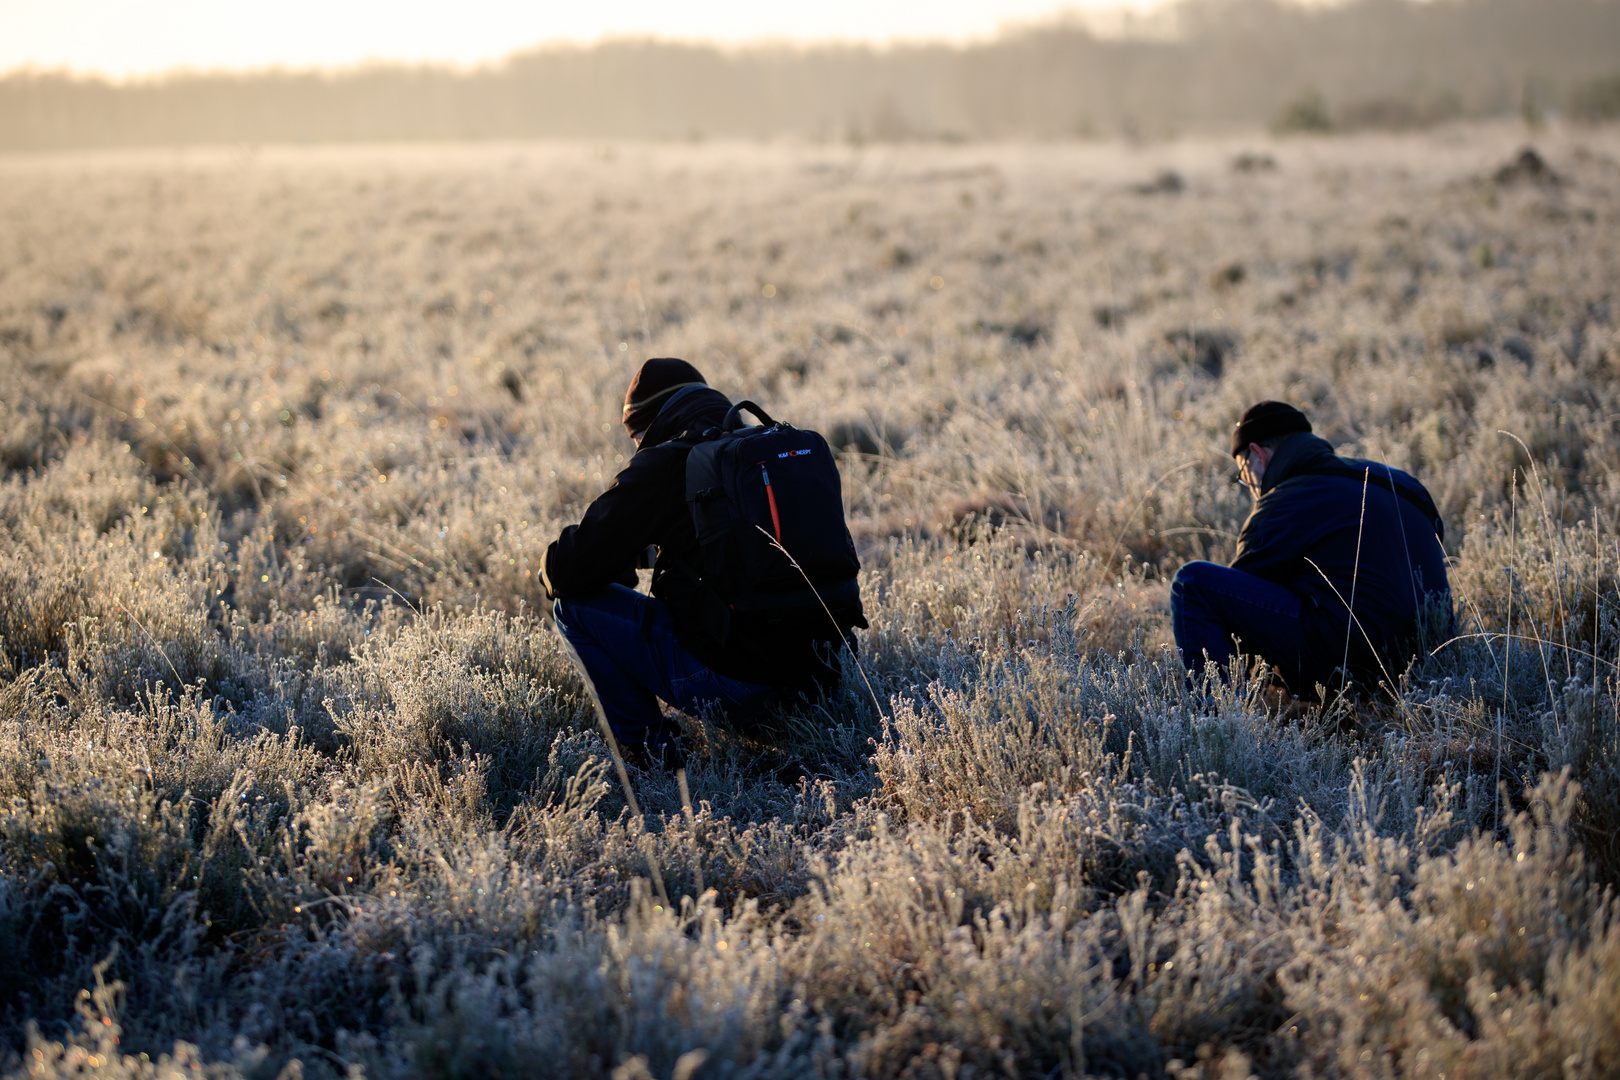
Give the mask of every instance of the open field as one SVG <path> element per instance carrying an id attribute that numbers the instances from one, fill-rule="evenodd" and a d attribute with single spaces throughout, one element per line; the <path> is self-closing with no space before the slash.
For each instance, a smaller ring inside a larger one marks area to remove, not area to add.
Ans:
<path id="1" fill-rule="evenodd" d="M 1553 173 L 1513 167 L 1524 129 L 1481 125 L 1406 137 L 1022 146 L 504 145 L 0 158 L 0 1068 L 28 1075 L 153 1075 L 274 1076 L 295 1058 L 306 1076 L 934 1077 L 1005 1076 L 1606 1076 L 1620 1065 L 1620 727 L 1620 130 L 1551 129 L 1533 138 Z M 535 615 L 539 556 L 632 450 L 617 421 L 627 377 L 647 355 L 684 355 L 719 386 L 838 444 L 872 629 L 840 695 L 800 711 L 782 744 L 815 774 L 784 784 L 756 744 L 694 721 L 693 820 L 664 775 L 637 775 L 645 822 L 629 817 L 576 677 Z M 1301 404 L 1334 443 L 1417 473 L 1444 511 L 1463 638 L 1436 646 L 1378 698 L 1279 717 L 1243 678 L 1213 712 L 1192 707 L 1168 651 L 1167 579 L 1186 558 L 1227 558 L 1248 505 L 1224 449 L 1241 408 L 1271 396 Z"/>

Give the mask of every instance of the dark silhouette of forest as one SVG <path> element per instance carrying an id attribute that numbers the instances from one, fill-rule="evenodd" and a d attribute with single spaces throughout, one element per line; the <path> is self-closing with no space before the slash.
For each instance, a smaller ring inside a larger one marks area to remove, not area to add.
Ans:
<path id="1" fill-rule="evenodd" d="M 722 47 L 648 40 L 616 40 L 592 46 L 545 46 L 469 72 L 430 66 L 378 65 L 337 72 L 184 74 L 124 83 L 26 71 L 0 79 L 0 151 L 196 144 L 522 138 L 796 138 L 854 140 L 1036 138 L 1171 134 L 1276 125 L 1322 129 L 1419 126 L 1455 118 L 1558 112 L 1573 103 L 1583 115 L 1603 116 L 1620 72 L 1620 1 L 1603 0 L 1356 0 L 1337 6 L 1304 8 L 1282 0 L 1183 0 L 1166 19 L 1173 32 L 1099 37 L 1074 20 L 1024 28 L 976 45 Z"/>

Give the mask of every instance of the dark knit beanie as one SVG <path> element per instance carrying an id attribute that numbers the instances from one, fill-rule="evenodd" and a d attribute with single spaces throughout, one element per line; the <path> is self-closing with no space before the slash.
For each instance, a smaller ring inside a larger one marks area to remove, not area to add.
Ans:
<path id="1" fill-rule="evenodd" d="M 707 385 L 703 376 L 693 365 L 681 359 L 664 357 L 646 360 L 632 379 L 626 394 L 622 417 L 625 428 L 633 435 L 643 432 L 648 428 L 670 395 L 685 387 Z"/>
<path id="2" fill-rule="evenodd" d="M 1311 432 L 1311 425 L 1307 417 L 1299 410 L 1283 402 L 1267 401 L 1252 405 L 1242 416 L 1232 432 L 1231 456 L 1236 457 L 1251 444 L 1261 443 L 1290 434 Z"/>

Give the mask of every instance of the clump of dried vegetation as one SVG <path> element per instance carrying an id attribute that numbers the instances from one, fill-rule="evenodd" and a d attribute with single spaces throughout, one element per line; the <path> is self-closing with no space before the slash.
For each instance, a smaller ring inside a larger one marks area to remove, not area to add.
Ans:
<path id="1" fill-rule="evenodd" d="M 1123 148 L 491 147 L 11 160 L 0 194 L 0 1048 L 6 1071 L 36 1076 L 335 1076 L 1603 1076 L 1620 1071 L 1620 605 L 1619 150 L 1613 132 L 1543 133 L 1540 172 L 1517 169 L 1517 133 L 1488 127 L 1435 137 Z M 628 814 L 576 677 L 536 617 L 538 557 L 629 453 L 614 406 L 635 363 L 656 353 L 688 356 L 716 382 L 838 442 L 872 621 L 858 679 L 751 738 L 694 721 L 693 817 L 664 775 L 637 775 L 644 820 Z M 1462 629 L 1376 696 L 1279 716 L 1252 672 L 1194 698 L 1168 652 L 1167 579 L 1182 559 L 1227 556 L 1247 504 L 1223 455 L 1224 431 L 1246 403 L 1271 396 L 1301 403 L 1335 443 L 1419 473 L 1444 509 Z M 809 767 L 788 784 L 773 749 Z"/>

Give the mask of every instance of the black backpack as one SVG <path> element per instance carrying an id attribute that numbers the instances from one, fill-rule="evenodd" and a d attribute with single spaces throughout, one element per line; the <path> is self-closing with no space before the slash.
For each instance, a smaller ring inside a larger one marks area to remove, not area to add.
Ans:
<path id="1" fill-rule="evenodd" d="M 686 498 L 698 540 L 701 621 L 722 646 L 735 633 L 789 633 L 833 642 L 844 638 L 852 626 L 866 627 L 858 587 L 859 560 L 844 518 L 840 477 L 831 450 L 822 435 L 772 420 L 756 403 L 742 400 L 728 411 L 720 428 L 708 430 L 692 448 L 686 462 Z M 746 409 L 761 421 L 763 426 L 743 426 L 741 412 Z"/>

